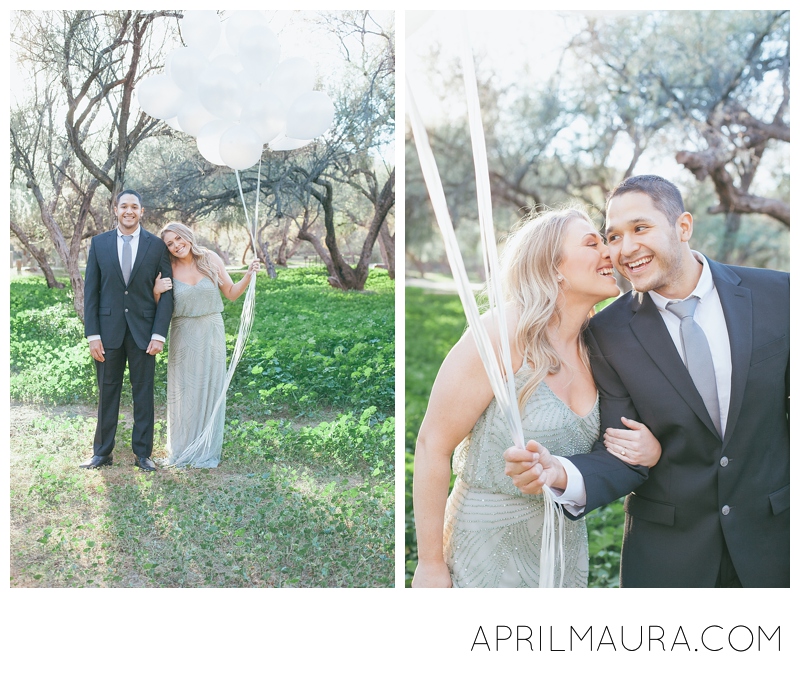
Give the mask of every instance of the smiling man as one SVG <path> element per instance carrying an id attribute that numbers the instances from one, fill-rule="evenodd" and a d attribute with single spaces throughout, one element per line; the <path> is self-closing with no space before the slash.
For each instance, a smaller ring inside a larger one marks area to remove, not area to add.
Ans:
<path id="1" fill-rule="evenodd" d="M 613 438 L 598 441 L 590 453 L 564 459 L 517 448 L 506 449 L 506 472 L 524 493 L 540 492 L 543 483 L 563 492 L 559 499 L 569 515 L 578 516 L 627 494 L 620 584 L 626 587 L 789 587 L 789 275 L 782 272 L 722 265 L 689 248 L 694 222 L 675 186 L 661 177 L 645 175 L 628 178 L 613 190 L 608 200 L 606 231 L 612 263 L 635 287 L 592 319 L 586 338 L 600 398 L 602 431 L 614 430 Z M 626 430 L 624 417 L 646 424 L 662 444 L 662 457 L 651 470 L 624 462 L 635 458 L 637 430 Z"/>
<path id="2" fill-rule="evenodd" d="M 111 465 L 124 371 L 128 364 L 133 397 L 134 413 L 132 445 L 136 466 L 145 471 L 155 471 L 155 466 L 150 458 L 153 444 L 154 404 L 153 400 L 155 355 L 162 351 L 173 309 L 172 291 L 163 293 L 157 305 L 153 295 L 154 282 L 159 273 L 165 278 L 173 275 L 166 247 L 161 239 L 145 231 L 139 223 L 144 213 L 141 197 L 136 191 L 124 190 L 116 198 L 114 210 L 117 220 L 117 228 L 92 238 L 85 274 L 84 321 L 90 352 L 95 361 L 99 392 L 98 418 L 92 458 L 80 467 L 90 469 Z"/>

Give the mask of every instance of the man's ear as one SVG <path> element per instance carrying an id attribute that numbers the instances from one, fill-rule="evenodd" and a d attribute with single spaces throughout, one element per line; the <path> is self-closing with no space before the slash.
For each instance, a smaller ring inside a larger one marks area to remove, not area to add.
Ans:
<path id="1" fill-rule="evenodd" d="M 675 225 L 678 230 L 679 238 L 681 242 L 688 242 L 690 239 L 693 232 L 693 218 L 690 212 L 684 212 L 677 218 Z"/>

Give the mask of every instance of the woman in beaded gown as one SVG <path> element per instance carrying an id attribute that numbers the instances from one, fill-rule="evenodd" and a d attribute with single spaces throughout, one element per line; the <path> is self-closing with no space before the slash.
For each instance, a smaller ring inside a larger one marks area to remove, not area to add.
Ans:
<path id="1" fill-rule="evenodd" d="M 469 329 L 447 356 L 437 376 L 417 441 L 414 476 L 414 502 L 419 557 L 413 587 L 538 587 L 544 511 L 542 496 L 522 494 L 505 474 L 504 450 L 512 445 L 508 425 L 494 398 L 472 334 Z M 581 334 L 596 303 L 619 294 L 605 243 L 583 209 L 550 210 L 524 222 L 506 242 L 501 261 L 512 362 L 525 439 L 529 448 L 565 457 L 589 451 L 599 435 L 599 401 Z M 586 587 L 588 575 L 588 542 L 584 519 L 563 521 L 564 565 L 563 586 Z M 626 449 L 625 461 L 652 466 L 658 461 L 661 446 L 646 427 L 626 419 L 626 431 L 607 430 L 607 449 L 623 443 Z M 457 479 L 448 498 L 451 455 Z M 494 341 L 498 335 L 490 319 L 483 320 Z M 554 578 L 558 583 L 562 574 L 558 568 Z"/>
<path id="2" fill-rule="evenodd" d="M 221 455 L 225 412 L 226 345 L 220 291 L 230 300 L 235 300 L 245 291 L 251 278 L 260 267 L 257 260 L 252 263 L 241 281 L 234 283 L 219 256 L 196 243 L 193 232 L 183 224 L 171 222 L 162 229 L 161 236 L 169 251 L 172 262 L 173 278 L 157 279 L 154 291 L 157 300 L 161 293 L 169 289 L 173 290 L 174 307 L 170 330 L 167 373 L 167 466 L 218 467 Z M 210 429 L 201 437 L 210 422 Z"/>

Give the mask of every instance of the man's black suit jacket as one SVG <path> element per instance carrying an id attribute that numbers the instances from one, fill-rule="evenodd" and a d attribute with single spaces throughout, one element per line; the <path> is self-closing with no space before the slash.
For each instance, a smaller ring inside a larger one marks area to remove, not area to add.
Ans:
<path id="1" fill-rule="evenodd" d="M 600 440 L 589 454 L 570 457 L 584 476 L 587 494 L 587 512 L 628 493 L 621 570 L 622 587 L 714 587 L 725 543 L 744 587 L 789 587 L 789 274 L 774 271 L 728 266 L 708 261 L 725 316 L 731 347 L 732 377 L 730 404 L 724 440 L 720 439 L 651 297 L 629 292 L 593 318 L 586 334 L 594 376 L 600 393 L 601 427 L 622 428 L 621 415 L 645 423 L 662 444 L 662 459 L 651 469 L 629 466 L 608 453 Z"/>
<path id="2" fill-rule="evenodd" d="M 84 297 L 84 314 L 85 336 L 100 335 L 105 349 L 118 349 L 122 345 L 128 326 L 138 347 L 146 351 L 153 333 L 166 337 L 173 309 L 173 299 L 171 291 L 162 294 L 158 304 L 154 301 L 153 292 L 154 282 L 159 272 L 164 277 L 172 277 L 172 271 L 168 251 L 162 240 L 141 228 L 137 252 L 127 287 L 124 281 L 117 251 L 117 229 L 95 236 L 92 240 L 86 266 Z"/>

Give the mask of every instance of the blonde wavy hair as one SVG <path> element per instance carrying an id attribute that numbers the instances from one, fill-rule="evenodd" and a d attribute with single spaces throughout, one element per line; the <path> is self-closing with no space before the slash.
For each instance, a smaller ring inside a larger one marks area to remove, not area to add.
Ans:
<path id="1" fill-rule="evenodd" d="M 210 258 L 210 250 L 197 244 L 193 231 L 185 225 L 179 222 L 171 222 L 162 228 L 160 236 L 163 241 L 166 232 L 172 232 L 180 237 L 190 245 L 190 250 L 197 268 L 201 274 L 211 279 L 215 286 L 219 286 L 220 281 L 218 268 L 212 262 Z M 170 252 L 170 257 L 174 262 L 176 259 Z"/>
<path id="2" fill-rule="evenodd" d="M 518 395 L 520 411 L 547 374 L 557 374 L 562 366 L 562 360 L 552 345 L 548 336 L 548 327 L 554 319 L 557 326 L 561 320 L 558 305 L 559 292 L 558 269 L 563 260 L 563 245 L 568 223 L 574 218 L 593 223 L 588 213 L 580 207 L 569 207 L 562 209 L 550 209 L 534 214 L 521 221 L 507 239 L 500 261 L 503 287 L 506 300 L 518 313 L 517 328 L 512 339 L 533 371 L 533 375 Z M 579 340 L 579 349 L 582 362 L 589 369 L 588 353 L 581 333 Z"/>

